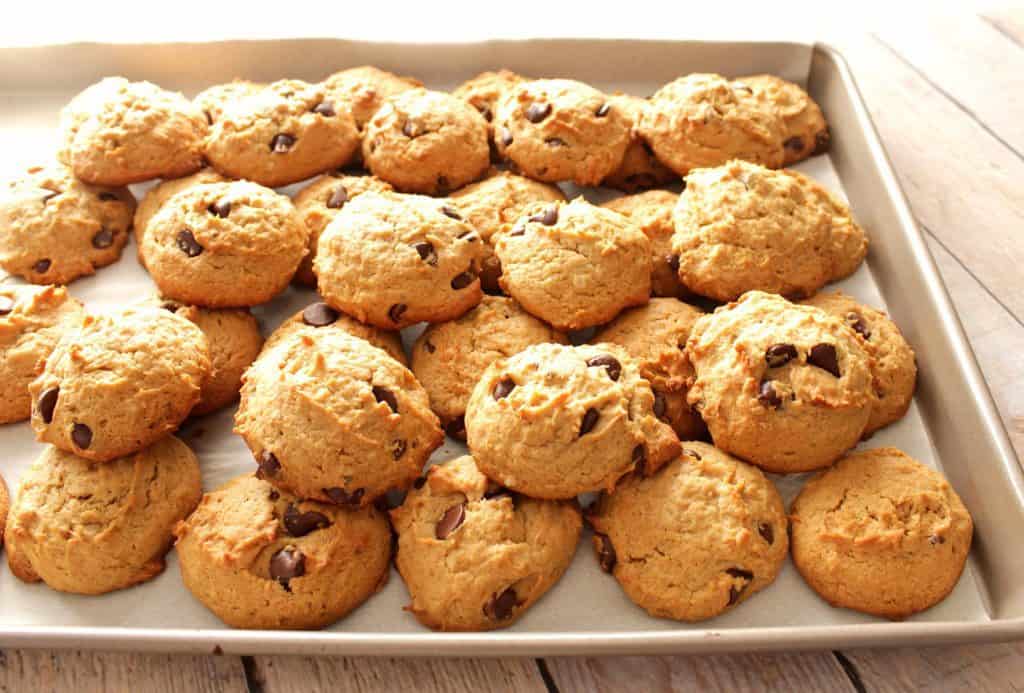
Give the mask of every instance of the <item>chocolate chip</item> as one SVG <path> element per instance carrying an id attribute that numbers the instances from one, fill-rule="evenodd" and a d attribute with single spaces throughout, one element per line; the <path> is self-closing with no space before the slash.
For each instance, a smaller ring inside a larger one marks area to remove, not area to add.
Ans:
<path id="1" fill-rule="evenodd" d="M 75 423 L 72 429 L 71 436 L 72 440 L 77 448 L 84 450 L 90 447 L 93 437 L 92 431 L 87 425 L 79 423 Z"/>
<path id="2" fill-rule="evenodd" d="M 545 144 L 554 147 L 558 147 L 567 146 L 567 143 L 563 139 L 556 137 L 549 137 L 544 140 Z"/>
<path id="3" fill-rule="evenodd" d="M 324 493 L 332 503 L 342 506 L 358 506 L 365 493 L 365 488 L 359 488 L 350 494 L 344 489 L 337 487 L 323 489 Z"/>
<path id="4" fill-rule="evenodd" d="M 407 120 L 403 125 L 402 132 L 406 137 L 410 138 L 414 138 L 420 134 L 420 133 L 416 126 L 411 121 Z"/>
<path id="5" fill-rule="evenodd" d="M 373 386 L 372 391 L 376 401 L 379 403 L 386 403 L 392 411 L 397 414 L 399 409 L 397 399 L 393 392 L 385 388 L 377 386 Z"/>
<path id="6" fill-rule="evenodd" d="M 478 238 L 473 230 L 469 230 L 458 234 L 456 238 L 468 242 L 477 242 Z"/>
<path id="7" fill-rule="evenodd" d="M 436 352 L 436 346 L 428 340 L 425 340 L 423 344 L 426 351 L 432 354 Z"/>
<path id="8" fill-rule="evenodd" d="M 42 196 L 41 200 L 44 205 L 50 200 L 57 196 L 61 194 L 61 191 L 57 190 L 51 190 L 47 189 L 47 193 Z"/>
<path id="9" fill-rule="evenodd" d="M 512 144 L 513 140 L 512 134 L 508 128 L 502 128 L 500 136 L 500 140 L 502 145 L 506 147 Z"/>
<path id="10" fill-rule="evenodd" d="M 679 255 L 674 254 L 667 256 L 667 262 L 668 266 L 673 273 L 677 274 L 679 270 L 680 260 Z"/>
<path id="11" fill-rule="evenodd" d="M 760 535 L 764 538 L 767 543 L 772 544 L 774 543 L 774 533 L 772 525 L 765 523 L 759 523 L 757 528 Z"/>
<path id="12" fill-rule="evenodd" d="M 0 296 L 0 316 L 4 316 L 12 312 L 14 305 L 14 300 L 7 296 Z"/>
<path id="13" fill-rule="evenodd" d="M 333 209 L 340 209 L 349 199 L 347 188 L 343 185 L 339 184 L 332 192 L 326 203 L 326 207 Z"/>
<path id="14" fill-rule="evenodd" d="M 36 262 L 33 266 L 33 271 L 39 274 L 45 274 L 50 268 L 52 263 L 50 259 L 45 258 Z"/>
<path id="15" fill-rule="evenodd" d="M 174 313 L 183 306 L 176 302 L 168 300 L 164 300 L 161 304 L 161 308 L 166 311 Z"/>
<path id="16" fill-rule="evenodd" d="M 765 357 L 768 367 L 773 368 L 779 368 L 798 356 L 795 346 L 791 344 L 773 344 L 766 349 L 765 353 Z"/>
<path id="17" fill-rule="evenodd" d="M 599 565 L 602 570 L 607 573 L 612 573 L 617 562 L 617 556 L 615 550 L 609 537 L 603 534 L 595 534 L 599 541 L 598 554 Z"/>
<path id="18" fill-rule="evenodd" d="M 98 197 L 100 201 L 116 201 L 120 198 L 114 193 L 106 191 L 98 193 Z"/>
<path id="19" fill-rule="evenodd" d="M 275 489 L 271 489 L 268 494 L 269 500 L 273 501 L 277 501 L 280 497 L 279 492 Z"/>
<path id="20" fill-rule="evenodd" d="M 294 145 L 296 141 L 296 138 L 288 134 L 281 133 L 274 136 L 271 141 L 270 148 L 273 153 L 287 153 Z"/>
<path id="21" fill-rule="evenodd" d="M 37 407 L 41 418 L 44 423 L 48 424 L 52 422 L 54 412 L 59 396 L 59 387 L 54 387 L 46 390 L 41 394 L 38 400 Z"/>
<path id="22" fill-rule="evenodd" d="M 478 104 L 476 107 L 478 111 L 485 120 L 489 122 L 493 119 L 493 115 L 490 108 L 487 104 Z"/>
<path id="23" fill-rule="evenodd" d="M 277 580 L 286 590 L 290 591 L 289 580 L 304 575 L 305 571 L 305 563 L 304 556 L 299 550 L 292 547 L 285 547 L 273 555 L 270 561 L 269 568 L 270 577 Z"/>
<path id="24" fill-rule="evenodd" d="M 427 480 L 425 476 L 421 476 L 416 478 L 416 479 L 413 483 L 414 488 L 418 490 L 422 488 L 425 484 Z"/>
<path id="25" fill-rule="evenodd" d="M 487 617 L 495 621 L 502 621 L 508 619 L 519 604 L 518 597 L 513 587 L 509 587 L 499 595 L 494 595 L 490 601 L 484 607 L 484 612 Z"/>
<path id="26" fill-rule="evenodd" d="M 214 121 L 214 119 L 212 115 L 208 110 L 204 110 L 203 112 L 209 125 L 213 125 Z"/>
<path id="27" fill-rule="evenodd" d="M 450 507 L 446 510 L 442 517 L 437 523 L 435 529 L 435 535 L 437 539 L 442 540 L 446 539 L 464 522 L 465 516 L 465 503 L 461 503 Z"/>
<path id="28" fill-rule="evenodd" d="M 103 249 L 108 248 L 113 244 L 114 236 L 112 231 L 106 228 L 102 228 L 91 238 L 91 243 L 95 249 Z"/>
<path id="29" fill-rule="evenodd" d="M 461 290 L 471 285 L 476 279 L 475 273 L 468 271 L 458 275 L 452 279 L 450 284 L 453 290 Z"/>
<path id="30" fill-rule="evenodd" d="M 496 384 L 492 391 L 492 395 L 495 400 L 500 400 L 506 397 L 516 388 L 516 383 L 509 378 L 504 378 Z"/>
<path id="31" fill-rule="evenodd" d="M 725 572 L 732 577 L 740 579 L 745 581 L 743 585 L 738 588 L 734 585 L 730 585 L 728 605 L 734 605 L 746 590 L 753 578 L 753 574 L 746 570 L 738 568 L 728 568 Z"/>
<path id="32" fill-rule="evenodd" d="M 222 199 L 208 206 L 208 212 L 211 214 L 221 218 L 226 218 L 229 216 L 232 206 L 230 200 Z"/>
<path id="33" fill-rule="evenodd" d="M 529 217 L 529 221 L 536 222 L 549 226 L 556 224 L 559 217 L 559 209 L 557 205 L 551 205 L 541 212 Z"/>
<path id="34" fill-rule="evenodd" d="M 257 477 L 263 479 L 275 477 L 281 469 L 281 465 L 275 454 L 267 450 L 263 450 L 257 460 L 258 468 L 257 473 Z"/>
<path id="35" fill-rule="evenodd" d="M 604 102 L 595 112 L 595 116 L 601 118 L 605 117 L 610 111 L 610 105 L 608 102 Z"/>
<path id="36" fill-rule="evenodd" d="M 444 205 L 441 209 L 442 213 L 446 216 L 455 220 L 462 220 L 463 218 L 454 208 L 448 205 Z"/>
<path id="37" fill-rule="evenodd" d="M 398 303 L 391 306 L 388 311 L 388 316 L 391 321 L 397 324 L 401 321 L 402 315 L 406 312 L 407 308 L 406 304 Z"/>
<path id="38" fill-rule="evenodd" d="M 199 255 L 203 252 L 203 248 L 196 240 L 193 234 L 190 230 L 184 229 L 177 234 L 177 244 L 180 250 L 189 257 L 195 257 Z"/>
<path id="39" fill-rule="evenodd" d="M 612 381 L 617 381 L 621 374 L 621 363 L 615 358 L 608 354 L 603 354 L 591 358 L 586 361 L 588 367 L 605 367 L 608 376 Z"/>
<path id="40" fill-rule="evenodd" d="M 329 101 L 323 101 L 315 106 L 312 110 L 313 112 L 326 117 L 332 117 L 336 115 L 336 113 L 333 102 Z"/>
<path id="41" fill-rule="evenodd" d="M 582 420 L 579 432 L 579 436 L 581 437 L 592 431 L 598 420 L 600 415 L 598 410 L 594 408 L 588 408 L 585 413 Z"/>
<path id="42" fill-rule="evenodd" d="M 289 504 L 283 516 L 283 524 L 288 534 L 294 537 L 303 537 L 316 530 L 330 526 L 330 520 L 324 514 L 314 511 L 301 512 L 295 505 Z"/>
<path id="43" fill-rule="evenodd" d="M 782 399 L 778 393 L 773 382 L 769 380 L 766 380 L 761 383 L 757 399 L 762 405 L 769 406 L 778 410 L 782 405 Z"/>
<path id="44" fill-rule="evenodd" d="M 682 454 L 691 457 L 696 460 L 699 461 L 703 458 L 699 453 L 694 450 L 687 448 L 682 448 Z"/>
<path id="45" fill-rule="evenodd" d="M 444 426 L 446 434 L 456 439 L 465 440 L 466 436 L 465 420 L 464 416 L 460 415 Z"/>
<path id="46" fill-rule="evenodd" d="M 941 536 L 937 535 L 931 535 L 929 538 L 929 543 L 933 545 L 939 545 L 945 543 L 945 538 Z"/>
<path id="47" fill-rule="evenodd" d="M 303 310 L 302 317 L 304 323 L 311 326 L 318 327 L 322 327 L 332 324 L 338 320 L 339 313 L 324 302 L 317 302 L 308 306 Z"/>
<path id="48" fill-rule="evenodd" d="M 659 419 L 663 419 L 667 410 L 667 402 L 665 396 L 662 392 L 656 390 L 653 393 L 654 395 L 653 414 Z"/>
<path id="49" fill-rule="evenodd" d="M 534 102 L 529 106 L 526 112 L 526 118 L 533 123 L 538 123 L 545 119 L 551 112 L 551 105 L 547 103 L 538 103 Z"/>
<path id="50" fill-rule="evenodd" d="M 421 259 L 429 265 L 436 266 L 438 262 L 438 257 L 435 249 L 432 243 L 424 241 L 419 243 L 414 244 L 414 248 L 418 253 Z"/>
<path id="51" fill-rule="evenodd" d="M 845 317 L 846 323 L 856 332 L 862 336 L 865 340 L 870 339 L 871 331 L 859 313 L 855 312 L 848 312 Z"/>
<path id="52" fill-rule="evenodd" d="M 818 155 L 827 151 L 830 145 L 830 139 L 831 139 L 829 130 L 826 128 L 815 135 L 815 145 L 814 150 L 810 153 L 813 155 Z"/>
<path id="53" fill-rule="evenodd" d="M 399 439 L 393 442 L 392 449 L 392 456 L 394 460 L 399 460 L 405 453 L 407 449 L 407 445 L 406 441 L 402 439 Z"/>
<path id="54" fill-rule="evenodd" d="M 801 152 L 804 147 L 803 139 L 799 136 L 795 136 L 787 139 L 783 144 L 784 148 L 797 153 Z"/>
<path id="55" fill-rule="evenodd" d="M 837 352 L 834 345 L 825 343 L 812 346 L 807 358 L 808 363 L 828 372 L 835 377 L 840 377 Z"/>

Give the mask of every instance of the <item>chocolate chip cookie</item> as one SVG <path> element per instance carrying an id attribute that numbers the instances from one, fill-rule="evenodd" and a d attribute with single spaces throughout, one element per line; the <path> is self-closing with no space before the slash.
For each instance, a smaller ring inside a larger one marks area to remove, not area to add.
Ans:
<path id="1" fill-rule="evenodd" d="M 135 207 L 135 199 L 127 188 L 94 186 L 78 180 L 66 166 L 56 163 L 27 169 L 24 174 L 8 182 L 0 192 L 0 267 L 35 284 L 66 284 L 79 277 L 91 275 L 99 268 L 117 261 L 127 240 Z"/>
<path id="2" fill-rule="evenodd" d="M 410 491 L 402 505 L 390 512 L 398 537 L 396 565 L 411 595 L 411 604 L 405 608 L 427 627 L 443 631 L 483 631 L 510 626 L 556 583 L 574 558 L 582 522 L 575 502 L 537 500 L 514 494 L 488 480 L 477 468 L 472 457 L 463 456 L 429 468 L 421 487 Z"/>
<path id="3" fill-rule="evenodd" d="M 488 123 L 488 134 L 494 159 L 498 159 L 494 136 L 494 128 L 493 123 L 496 104 L 505 94 L 509 89 L 525 81 L 525 77 L 506 69 L 502 69 L 495 71 L 485 71 L 464 82 L 452 92 L 453 96 L 464 100 L 476 109 Z"/>
<path id="4" fill-rule="evenodd" d="M 774 582 L 788 554 L 787 519 L 779 493 L 760 471 L 705 443 L 683 442 L 682 454 L 649 478 L 633 474 L 623 480 L 612 494 L 603 494 L 587 516 L 594 529 L 593 544 L 602 569 L 614 575 L 631 600 L 653 616 L 691 622 L 709 619 L 737 606 Z"/>
<path id="5" fill-rule="evenodd" d="M 647 100 L 634 96 L 622 94 L 616 94 L 609 97 L 609 101 L 623 113 L 630 123 L 631 137 L 621 163 L 611 174 L 602 181 L 602 185 L 612 187 L 630 193 L 635 193 L 641 190 L 661 186 L 678 180 L 679 176 L 658 160 L 650 146 L 636 131 L 643 111 L 647 106 Z"/>
<path id="6" fill-rule="evenodd" d="M 412 77 L 396 75 L 373 66 L 359 66 L 335 72 L 323 81 L 322 85 L 333 100 L 344 103 L 351 110 L 358 128 L 362 131 L 365 125 L 388 98 L 406 91 L 424 86 L 420 81 Z"/>
<path id="7" fill-rule="evenodd" d="M 381 329 L 361 322 L 332 308 L 324 302 L 314 302 L 284 321 L 268 338 L 264 348 L 267 349 L 286 336 L 303 331 L 313 333 L 323 330 L 331 331 L 338 330 L 360 338 L 383 350 L 404 366 L 408 366 L 408 360 L 405 354 L 400 332 Z"/>
<path id="8" fill-rule="evenodd" d="M 782 119 L 785 132 L 783 145 L 784 149 L 784 165 L 789 165 L 810 157 L 827 151 L 830 143 L 830 135 L 827 123 L 818 104 L 800 86 L 772 75 L 761 74 L 751 76 L 741 77 L 734 82 L 734 88 L 741 89 L 744 84 L 775 108 Z"/>
<path id="9" fill-rule="evenodd" d="M 135 211 L 132 227 L 140 262 L 144 267 L 144 259 L 142 253 L 142 249 L 145 230 L 150 220 L 168 200 L 178 193 L 197 185 L 209 183 L 221 183 L 230 180 L 211 168 L 206 167 L 194 174 L 185 177 L 163 181 L 148 190 L 139 203 Z"/>
<path id="10" fill-rule="evenodd" d="M 535 498 L 566 499 L 588 492 L 612 488 L 619 478 L 637 468 L 650 473 L 678 454 L 679 442 L 671 428 L 656 417 L 654 395 L 635 362 L 622 348 L 609 344 L 570 346 L 542 343 L 490 364 L 473 391 L 465 415 L 468 446 L 482 472 L 502 485 Z"/>
<path id="11" fill-rule="evenodd" d="M 680 283 L 677 271 L 676 261 L 673 256 L 672 239 L 675 230 L 673 215 L 679 196 L 667 190 L 651 190 L 644 192 L 625 196 L 608 201 L 601 206 L 624 215 L 640 228 L 650 241 L 652 254 L 651 293 L 655 296 L 664 296 L 681 298 L 691 296 L 690 292 Z"/>
<path id="12" fill-rule="evenodd" d="M 236 479 L 205 495 L 194 513 L 175 528 L 182 579 L 189 591 L 221 620 L 232 627 L 254 629 L 313 629 L 325 627 L 345 616 L 382 587 L 387 582 L 391 550 L 391 533 L 386 516 L 372 506 L 356 510 L 301 499 L 249 474 Z"/>
<path id="13" fill-rule="evenodd" d="M 193 104 L 202 111 L 211 125 L 222 116 L 224 112 L 240 100 L 250 96 L 263 89 L 266 85 L 245 80 L 236 79 L 228 83 L 214 85 L 202 91 L 193 98 Z"/>

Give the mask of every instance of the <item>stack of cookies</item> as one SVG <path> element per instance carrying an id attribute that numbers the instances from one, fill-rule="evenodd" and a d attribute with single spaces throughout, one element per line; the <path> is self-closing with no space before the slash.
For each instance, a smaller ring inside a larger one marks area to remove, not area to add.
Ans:
<path id="1" fill-rule="evenodd" d="M 358 66 L 312 84 L 292 79 L 266 84 L 239 81 L 212 86 L 191 100 L 149 84 L 108 77 L 77 96 L 61 114 L 62 147 L 55 160 L 11 182 L 0 205 L 0 267 L 35 284 L 61 285 L 117 261 L 131 234 L 158 295 L 112 314 L 90 314 L 60 286 L 0 288 L 0 422 L 27 419 L 47 449 L 22 479 L 7 520 L 8 563 L 17 576 L 66 591 L 98 594 L 154 577 L 175 538 L 184 585 L 226 624 L 242 628 L 322 628 L 340 619 L 382 588 L 394 557 L 416 620 L 437 630 L 487 630 L 511 625 L 564 576 L 587 523 L 599 567 L 614 576 L 630 599 L 656 617 L 699 622 L 734 608 L 772 584 L 790 553 L 807 584 L 831 604 L 898 619 L 934 605 L 954 588 L 971 545 L 971 517 L 943 477 L 893 447 L 849 452 L 864 438 L 905 416 L 917 382 L 914 352 L 886 314 L 823 287 L 858 271 L 869 243 L 847 206 L 806 175 L 782 167 L 827 150 L 830 132 L 820 108 L 799 86 L 771 76 L 686 75 L 646 98 L 603 92 L 569 79 L 530 79 L 506 70 L 482 73 L 448 94 L 376 68 Z M 229 406 L 241 393 L 234 428 L 252 453 L 252 471 L 200 497 L 200 463 L 172 433 L 186 419 Z M 264 340 L 250 308 L 306 286 L 319 293 Z M 788 510 L 768 475 L 817 471 Z M 567 197 L 560 185 L 613 187 L 628 194 L 600 205 Z M 429 465 L 447 435 L 470 453 Z M 137 204 L 127 185 L 159 178 Z"/>

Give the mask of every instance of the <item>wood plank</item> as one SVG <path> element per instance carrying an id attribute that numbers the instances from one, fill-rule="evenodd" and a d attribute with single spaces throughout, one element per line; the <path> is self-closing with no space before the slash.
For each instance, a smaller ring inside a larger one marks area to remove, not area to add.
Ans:
<path id="1" fill-rule="evenodd" d="M 0 652 L 0 691 L 57 691 L 74 690 L 78 693 L 113 691 L 188 691 L 198 693 L 246 693 L 248 689 L 240 657 L 229 656 L 185 656 L 76 651 L 8 650 Z"/>
<path id="2" fill-rule="evenodd" d="M 937 648 L 851 651 L 844 653 L 856 669 L 866 689 L 883 693 L 894 691 L 1017 691 L 1024 689 L 1024 642 Z"/>
<path id="3" fill-rule="evenodd" d="M 256 688 L 268 693 L 310 693 L 316 691 L 357 691 L 361 693 L 417 690 L 430 692 L 531 691 L 543 692 L 547 690 L 534 659 L 399 659 L 331 657 L 283 657 L 254 657 L 249 672 Z"/>

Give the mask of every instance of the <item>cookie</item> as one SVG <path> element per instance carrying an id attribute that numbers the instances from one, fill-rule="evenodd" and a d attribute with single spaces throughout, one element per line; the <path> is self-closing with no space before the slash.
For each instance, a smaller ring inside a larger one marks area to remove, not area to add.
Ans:
<path id="1" fill-rule="evenodd" d="M 690 291 L 721 301 L 734 300 L 747 291 L 760 290 L 796 298 L 811 296 L 825 284 L 851 274 L 865 258 L 868 242 L 865 234 L 852 218 L 849 209 L 807 176 L 788 170 L 772 171 L 748 162 L 732 161 L 723 166 L 692 171 L 674 212 L 673 252 L 678 260 L 678 278 Z"/>
<path id="2" fill-rule="evenodd" d="M 485 71 L 466 81 L 452 91 L 452 95 L 465 101 L 476 109 L 488 124 L 488 134 L 494 159 L 499 159 L 494 139 L 494 128 L 493 123 L 496 104 L 505 94 L 509 89 L 527 80 L 521 75 L 506 69 L 501 69 L 496 71 Z"/>
<path id="3" fill-rule="evenodd" d="M 841 292 L 828 294 L 820 293 L 803 303 L 821 309 L 844 320 L 866 343 L 866 349 L 873 358 L 872 367 L 874 400 L 870 417 L 865 432 L 866 436 L 904 417 L 909 407 L 916 387 L 917 366 L 914 352 L 895 323 L 883 312 L 861 304 Z"/>
<path id="4" fill-rule="evenodd" d="M 609 321 L 624 308 L 645 303 L 649 299 L 651 283 L 651 243 L 637 226 L 623 215 L 592 205 L 580 197 L 567 204 L 549 203 L 530 205 L 512 229 L 497 236 L 495 252 L 501 264 L 500 286 L 529 312 L 562 331 L 578 330 Z"/>
<path id="5" fill-rule="evenodd" d="M 667 190 L 652 190 L 625 196 L 608 201 L 600 206 L 625 215 L 650 239 L 652 255 L 651 293 L 655 296 L 663 296 L 680 298 L 691 296 L 690 292 L 680 283 L 672 249 L 672 237 L 675 229 L 673 215 L 679 196 Z"/>
<path id="6" fill-rule="evenodd" d="M 472 457 L 463 456 L 429 468 L 421 487 L 410 491 L 402 505 L 390 512 L 398 538 L 396 564 L 410 594 L 411 604 L 406 607 L 422 624 L 439 631 L 483 631 L 506 627 L 515 622 L 558 581 L 574 558 L 582 522 L 575 502 L 538 500 L 513 494 L 489 481 L 477 468 Z"/>
<path id="7" fill-rule="evenodd" d="M 646 305 L 626 310 L 596 334 L 592 341 L 616 344 L 628 352 L 638 364 L 641 374 L 651 385 L 655 399 L 655 414 L 671 426 L 683 441 L 706 437 L 707 430 L 699 415 L 691 408 L 687 400 L 687 392 L 695 377 L 693 368 L 685 354 L 686 342 L 695 323 L 703 314 L 699 309 L 672 298 L 654 298 Z"/>
<path id="8" fill-rule="evenodd" d="M 176 194 L 164 203 L 148 223 L 141 251 L 147 268 L 163 296 L 180 302 L 213 308 L 253 306 L 268 301 L 286 288 L 307 250 L 308 232 L 288 198 L 247 180 L 192 186 Z"/>
<path id="9" fill-rule="evenodd" d="M 80 329 L 66 332 L 59 340 L 40 375 L 28 386 L 33 405 L 31 424 L 39 440 L 93 461 L 103 462 L 138 451 L 176 429 L 200 398 L 200 389 L 210 371 L 209 347 L 201 330 L 189 320 L 157 307 L 138 306 L 107 314 L 85 316 Z"/>
<path id="10" fill-rule="evenodd" d="M 623 113 L 630 123 L 631 137 L 620 165 L 602 181 L 602 185 L 612 187 L 630 193 L 635 193 L 641 190 L 660 186 L 677 181 L 679 176 L 658 160 L 650 146 L 639 135 L 636 129 L 643 111 L 647 106 L 647 100 L 634 96 L 622 94 L 609 96 L 609 101 Z"/>
<path id="11" fill-rule="evenodd" d="M 456 318 L 477 304 L 482 295 L 478 273 L 484 245 L 479 235 L 447 201 L 422 196 L 369 192 L 360 195 L 345 205 L 322 233 L 314 263 L 320 293 L 328 304 L 366 323 L 387 329 L 399 329 L 422 321 L 439 322 Z"/>
<path id="12" fill-rule="evenodd" d="M 871 358 L 857 334 L 842 320 L 816 308 L 790 303 L 778 295 L 750 291 L 738 300 L 696 321 L 685 349 L 698 377 L 688 392 L 688 400 L 702 416 L 717 447 L 769 471 L 779 473 L 803 472 L 828 466 L 856 444 L 866 428 L 873 402 Z"/>
<path id="13" fill-rule="evenodd" d="M 317 250 L 319 238 L 324 229 L 346 202 L 366 191 L 385 192 L 393 190 L 390 185 L 373 176 L 334 173 L 320 177 L 299 191 L 294 198 L 294 204 L 300 218 L 308 230 L 309 236 L 308 250 L 303 258 L 293 280 L 301 284 L 315 287 L 317 282 L 312 266 Z"/>
<path id="14" fill-rule="evenodd" d="M 587 515 L 594 529 L 593 544 L 602 569 L 614 575 L 630 599 L 653 616 L 691 622 L 710 619 L 742 603 L 774 582 L 788 554 L 787 519 L 779 493 L 758 469 L 702 442 L 684 442 L 681 455 L 652 476 L 631 475 L 622 481 L 612 494 L 603 494 Z"/>
<path id="15" fill-rule="evenodd" d="M 78 180 L 66 166 L 55 164 L 28 168 L 24 174 L 8 182 L 0 194 L 0 267 L 35 284 L 66 284 L 77 278 L 94 274 L 95 269 L 117 262 L 127 241 L 136 201 L 127 188 L 94 186 Z"/>
<path id="16" fill-rule="evenodd" d="M 143 197 L 135 210 L 132 227 L 140 262 L 144 265 L 142 254 L 143 239 L 145 234 L 145 230 L 150 220 L 168 200 L 178 193 L 197 185 L 209 183 L 221 183 L 230 180 L 211 168 L 206 167 L 194 174 L 181 178 L 166 180 L 149 189 Z"/>
<path id="17" fill-rule="evenodd" d="M 683 177 L 696 168 L 719 166 L 732 159 L 750 161 L 771 168 L 783 166 L 785 130 L 782 118 L 771 104 L 744 85 L 731 82 L 720 75 L 695 73 L 666 84 L 651 97 L 647 108 L 643 110 L 637 129 L 641 137 L 649 144 L 658 160 Z"/>
<path id="18" fill-rule="evenodd" d="M 484 290 L 490 293 L 501 293 L 498 277 L 501 273 L 501 267 L 493 248 L 495 234 L 510 229 L 530 204 L 541 202 L 565 202 L 565 197 L 559 187 L 537 181 L 505 171 L 495 171 L 482 181 L 468 185 L 451 194 L 449 198 L 462 216 L 477 230 L 485 242 L 480 276 Z"/>
<path id="19" fill-rule="evenodd" d="M 402 192 L 442 195 L 480 178 L 489 167 L 488 124 L 474 108 L 462 100 L 446 93 L 417 89 L 404 92 L 388 99 L 365 125 L 362 149 L 363 162 L 372 173 Z"/>
<path id="20" fill-rule="evenodd" d="M 285 337 L 298 332 L 314 333 L 323 330 L 331 331 L 338 330 L 360 338 L 383 350 L 404 366 L 408 366 L 408 360 L 405 354 L 400 333 L 395 331 L 389 331 L 362 323 L 334 309 L 322 302 L 314 302 L 284 321 L 267 339 L 264 349 L 268 349 Z"/>
<path id="21" fill-rule="evenodd" d="M 385 515 L 371 506 L 357 510 L 349 510 L 296 497 L 248 474 L 204 495 L 196 511 L 176 527 L 177 551 L 183 582 L 193 595 L 228 626 L 251 629 L 313 629 L 325 627 L 345 616 L 382 587 L 388 578 L 392 535 Z"/>
<path id="22" fill-rule="evenodd" d="M 513 299 L 486 295 L 480 304 L 456 320 L 432 325 L 425 330 L 416 341 L 412 350 L 412 371 L 428 393 L 431 406 L 447 432 L 455 438 L 465 439 L 464 415 L 472 390 L 488 366 L 499 359 L 508 357 L 534 344 L 551 343 L 567 344 L 567 337 L 526 312 Z"/>
<path id="23" fill-rule="evenodd" d="M 328 170 L 342 167 L 351 160 L 358 147 L 359 137 L 354 120 L 346 104 L 333 101 L 321 86 L 308 84 L 298 80 L 280 80 L 232 103 L 211 126 L 205 149 L 205 156 L 213 167 L 228 177 L 246 179 L 272 188 L 297 182 Z"/>
<path id="24" fill-rule="evenodd" d="M 337 102 L 345 103 L 352 113 L 359 130 L 363 130 L 365 125 L 389 97 L 423 86 L 419 80 L 406 76 L 399 76 L 372 66 L 360 66 L 342 70 L 331 75 L 323 81 L 322 85 L 330 97 Z"/>
<path id="25" fill-rule="evenodd" d="M 436 416 L 430 411 L 428 396 L 410 372 L 385 352 L 339 329 L 321 329 L 288 334 L 263 351 L 244 376 L 235 429 L 245 440 L 258 463 L 260 476 L 301 497 L 339 505 L 364 506 L 390 490 L 407 488 L 419 474 L 425 462 L 444 439 Z"/>
<path id="26" fill-rule="evenodd" d="M 775 108 L 782 119 L 785 132 L 783 145 L 784 149 L 784 165 L 789 165 L 810 157 L 827 151 L 830 143 L 830 133 L 825 119 L 819 106 L 800 86 L 772 75 L 761 74 L 738 78 L 734 83 L 734 88 L 741 89 L 741 85 L 745 85 Z"/>
<path id="27" fill-rule="evenodd" d="M 8 564 L 16 577 L 27 582 L 43 581 L 53 590 L 81 594 L 98 595 L 135 585 L 156 577 L 165 569 L 164 557 L 173 544 L 172 528 L 195 508 L 201 496 L 200 466 L 190 448 L 173 436 L 166 436 L 144 450 L 99 465 L 49 445 L 23 475 L 10 512 L 6 534 Z"/>
<path id="28" fill-rule="evenodd" d="M 0 284 L 0 424 L 22 421 L 30 417 L 32 405 L 27 387 L 36 377 L 63 334 L 78 328 L 84 316 L 82 305 L 62 287 L 40 288 Z"/>
<path id="29" fill-rule="evenodd" d="M 227 83 L 214 85 L 202 91 L 193 98 L 193 104 L 202 111 L 207 119 L 209 125 L 220 119 L 225 111 L 232 107 L 240 100 L 253 95 L 265 87 L 267 85 L 244 80 L 237 79 Z"/>
<path id="30" fill-rule="evenodd" d="M 807 482 L 791 506 L 793 562 L 809 586 L 831 605 L 900 620 L 939 603 L 953 590 L 963 570 L 971 546 L 973 525 L 971 516 L 946 478 L 900 451 L 889 447 L 855 452 Z"/>
<path id="31" fill-rule="evenodd" d="M 498 153 L 526 176 L 546 182 L 571 181 L 580 186 L 597 185 L 620 166 L 631 137 L 631 124 L 625 113 L 604 94 L 578 81 L 562 79 L 524 81 L 508 89 L 495 107 L 494 130 Z"/>
<path id="32" fill-rule="evenodd" d="M 654 395 L 633 359 L 621 348 L 608 344 L 570 346 L 540 343 L 510 357 L 497 360 L 488 367 L 472 392 L 465 417 L 468 446 L 481 471 L 502 485 L 535 498 L 568 499 L 583 493 L 612 488 L 619 478 L 637 468 L 652 472 L 679 453 L 679 443 L 671 428 L 656 417 Z"/>
<path id="33" fill-rule="evenodd" d="M 202 167 L 202 150 L 208 124 L 202 112 L 181 94 L 164 90 L 148 82 L 131 82 L 121 77 L 107 77 L 78 94 L 60 113 L 61 147 L 57 155 L 60 161 L 70 167 L 78 179 L 97 185 L 120 186 L 160 177 L 174 178 L 190 174 Z"/>

